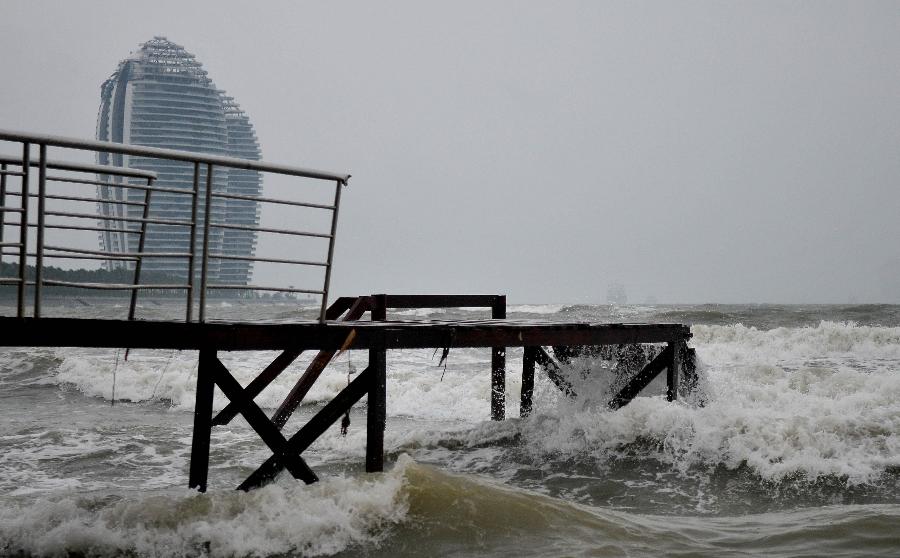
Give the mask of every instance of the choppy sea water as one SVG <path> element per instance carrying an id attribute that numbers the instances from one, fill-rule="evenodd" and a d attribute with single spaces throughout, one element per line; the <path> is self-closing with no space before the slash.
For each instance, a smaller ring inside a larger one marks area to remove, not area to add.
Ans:
<path id="1" fill-rule="evenodd" d="M 0 555 L 257 556 L 617 556 L 621 555 L 780 556 L 900 556 L 900 306 L 647 306 L 533 305 L 509 307 L 509 317 L 553 320 L 682 322 L 692 324 L 707 403 L 665 402 L 659 385 L 618 412 L 606 410 L 609 381 L 604 364 L 583 359 L 569 367 L 581 395 L 575 402 L 561 396 L 543 375 L 537 374 L 533 416 L 517 418 L 521 349 L 508 351 L 507 421 L 489 422 L 489 354 L 486 350 L 452 349 L 445 370 L 432 351 L 390 351 L 388 357 L 386 473 L 364 474 L 365 398 L 354 408 L 346 437 L 335 426 L 303 454 L 322 481 L 309 487 L 283 474 L 273 485 L 246 494 L 232 489 L 269 455 L 243 419 L 213 430 L 209 492 L 201 495 L 187 488 L 197 354 L 192 352 L 132 350 L 126 363 L 122 351 L 79 349 L 0 349 Z M 350 351 L 324 373 L 285 430 L 292 432 L 349 382 L 347 374 L 366 365 L 366 354 Z M 311 317 L 315 312 L 286 305 L 216 304 L 215 316 L 288 320 Z M 245 385 L 276 353 L 220 353 L 220 358 Z M 311 358 L 306 354 L 256 399 L 269 413 L 276 408 Z M 116 303 L 86 302 L 45 308 L 50 315 L 117 316 Z M 396 312 L 394 317 L 481 318 L 480 310 Z M 142 307 L 144 317 L 160 317 L 169 310 L 164 303 Z M 217 394 L 216 410 L 227 402 Z"/>

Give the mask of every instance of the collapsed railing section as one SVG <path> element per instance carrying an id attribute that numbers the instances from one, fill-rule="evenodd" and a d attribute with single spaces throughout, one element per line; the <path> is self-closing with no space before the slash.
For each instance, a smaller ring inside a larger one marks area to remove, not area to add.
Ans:
<path id="1" fill-rule="evenodd" d="M 45 286 L 132 292 L 127 319 L 134 320 L 138 291 L 185 291 L 185 321 L 192 322 L 195 299 L 199 298 L 198 321 L 205 322 L 209 290 L 257 291 L 321 296 L 319 320 L 325 322 L 342 188 L 350 180 L 348 175 L 214 155 L 0 130 L 0 141 L 19 143 L 22 156 L 0 156 L 0 262 L 8 259 L 16 264 L 14 276 L 0 276 L 0 284 L 17 286 L 17 317 L 27 316 L 27 289 L 33 289 L 32 315 L 39 319 Z M 217 187 L 215 176 L 225 168 L 316 180 L 334 185 L 333 197 L 326 203 L 250 195 Z M 248 266 L 258 262 L 320 268 L 322 272 L 321 288 L 299 288 L 292 285 L 264 285 L 216 280 L 210 272 L 210 261 L 245 262 Z M 144 169 L 53 161 L 47 158 L 48 147 L 191 164 L 193 170 L 190 188 L 159 185 L 157 173 Z M 327 240 L 324 259 L 257 256 L 254 250 L 241 254 L 221 244 L 212 245 L 209 238 L 226 230 L 253 235 L 253 246 L 259 234 Z M 323 211 L 330 214 L 322 231 L 260 226 L 256 218 L 250 224 L 217 217 L 216 206 L 228 202 L 254 204 L 258 215 L 259 204 Z M 45 276 L 45 263 L 49 259 L 102 261 L 110 268 L 133 271 L 131 282 L 111 283 L 50 279 Z M 47 230 L 90 231 L 122 240 L 106 242 L 102 250 L 45 241 Z M 147 259 L 183 260 L 183 272 L 166 275 L 167 281 L 146 281 Z M 187 242 L 171 243 L 180 248 L 170 249 L 161 242 L 151 248 L 147 243 L 149 226 L 178 229 Z M 187 199 L 176 203 L 183 208 L 190 207 L 189 217 L 168 216 L 155 209 L 153 195 Z M 99 196 L 73 195 L 49 186 L 58 183 L 92 187 L 103 192 Z M 47 207 L 48 201 L 71 205 L 88 203 L 96 205 L 94 211 L 55 210 Z M 37 192 L 33 186 L 35 166 L 37 170 Z M 38 152 L 36 161 L 31 157 L 34 146 Z M 29 277 L 28 266 L 33 266 L 33 277 Z M 54 176 L 47 171 L 66 172 Z"/>

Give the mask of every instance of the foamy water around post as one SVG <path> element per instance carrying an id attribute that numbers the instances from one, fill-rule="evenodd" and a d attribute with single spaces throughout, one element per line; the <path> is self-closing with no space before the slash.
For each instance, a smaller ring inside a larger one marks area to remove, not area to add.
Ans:
<path id="1" fill-rule="evenodd" d="M 354 408 L 346 437 L 334 427 L 304 454 L 323 480 L 310 487 L 284 476 L 271 486 L 245 494 L 232 489 L 269 453 L 242 419 L 213 431 L 209 493 L 200 495 L 186 488 L 197 354 L 173 351 L 132 351 L 127 361 L 114 351 L 82 349 L 13 349 L 0 352 L 0 555 L 175 555 L 254 556 L 407 555 L 562 555 L 682 552 L 710 556 L 758 554 L 898 555 L 900 544 L 896 531 L 900 514 L 900 308 L 895 306 L 849 307 L 703 306 L 677 307 L 531 305 L 509 307 L 509 317 L 603 321 L 691 321 L 708 403 L 666 402 L 659 387 L 616 412 L 606 410 L 609 384 L 603 362 L 577 361 L 569 372 L 583 397 L 568 401 L 539 373 L 532 417 L 489 422 L 489 351 L 452 349 L 445 371 L 428 350 L 388 352 L 388 473 L 367 476 L 361 469 L 365 446 L 365 399 Z M 364 368 L 367 356 L 350 351 L 324 373 L 287 429 L 291 431 L 346 385 L 351 371 Z M 238 380 L 246 383 L 274 357 L 271 353 L 223 353 L 222 359 Z M 256 400 L 268 412 L 278 406 L 310 357 L 299 360 Z M 517 417 L 521 351 L 509 350 L 507 416 Z M 304 312 L 260 306 L 216 309 L 295 319 Z M 473 310 L 422 312 L 420 317 L 481 317 Z M 103 305 L 89 309 L 54 308 L 57 313 L 108 311 Z"/>

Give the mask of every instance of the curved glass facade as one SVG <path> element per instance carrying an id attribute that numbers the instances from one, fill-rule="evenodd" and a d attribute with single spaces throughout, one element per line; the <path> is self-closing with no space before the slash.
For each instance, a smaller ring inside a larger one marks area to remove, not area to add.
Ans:
<path id="1" fill-rule="evenodd" d="M 217 88 L 194 56 L 164 37 L 155 37 L 122 62 L 101 88 L 101 101 L 97 122 L 97 139 L 145 146 L 166 148 L 259 160 L 261 152 L 252 124 L 236 102 Z M 193 189 L 193 167 L 192 163 L 116 155 L 100 154 L 97 162 L 158 172 L 157 186 L 189 190 Z M 261 195 L 261 175 L 253 171 L 214 167 L 213 191 L 254 196 Z M 189 227 L 150 224 L 147 230 L 144 252 L 187 252 L 190 240 Z M 256 236 L 255 232 L 212 228 L 209 241 L 210 252 L 228 255 L 251 256 L 255 254 Z M 247 225 L 259 224 L 258 202 L 214 198 L 211 210 L 213 222 Z M 192 196 L 155 191 L 150 204 L 150 218 L 190 220 Z M 248 284 L 252 273 L 252 262 L 214 259 L 209 260 L 209 284 Z M 103 226 L 120 230 L 101 233 L 101 249 L 110 252 L 137 251 L 138 234 L 125 234 L 124 230 L 137 230 L 138 224 L 105 221 Z M 101 215 L 140 217 L 140 206 L 114 206 L 102 202 L 122 197 L 122 189 L 99 187 L 98 196 Z M 187 278 L 187 258 L 154 257 L 145 259 L 143 269 Z M 204 215 L 198 215 L 197 244 L 201 245 Z M 201 166 L 201 202 L 205 193 L 205 168 Z M 133 201 L 143 201 L 142 191 L 130 190 Z M 119 261 L 110 261 L 109 268 L 127 265 Z"/>

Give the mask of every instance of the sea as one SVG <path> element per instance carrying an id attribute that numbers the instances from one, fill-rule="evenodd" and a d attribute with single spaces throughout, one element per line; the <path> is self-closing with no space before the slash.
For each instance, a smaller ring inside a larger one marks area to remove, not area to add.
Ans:
<path id="1" fill-rule="evenodd" d="M 554 321 L 687 323 L 692 327 L 700 377 L 698 393 L 668 403 L 658 382 L 624 408 L 612 412 L 607 406 L 618 364 L 584 354 L 563 367 L 580 396 L 567 399 L 538 369 L 532 416 L 518 417 L 522 349 L 508 349 L 506 421 L 490 421 L 490 353 L 484 349 L 452 348 L 443 364 L 440 351 L 398 350 L 388 352 L 385 473 L 365 474 L 365 397 L 352 409 L 346 434 L 336 424 L 302 455 L 322 481 L 308 486 L 284 473 L 269 486 L 245 493 L 234 488 L 271 454 L 242 418 L 213 429 L 208 491 L 202 494 L 187 488 L 197 362 L 194 351 L 122 350 L 62 348 L 9 348 L 0 350 L 0 556 L 373 556 L 900 556 L 900 305 L 636 305 L 536 304 L 509 306 L 509 318 Z M 284 430 L 292 434 L 366 366 L 367 352 L 347 351 L 320 378 Z M 215 319 L 289 321 L 313 319 L 317 309 L 288 302 L 255 303 L 211 301 L 210 313 Z M 125 317 L 124 303 L 85 298 L 44 303 L 45 316 Z M 271 352 L 220 353 L 221 360 L 244 386 L 277 355 Z M 263 409 L 273 413 L 313 356 L 305 354 L 256 399 Z M 488 317 L 482 309 L 422 309 L 388 313 L 396 319 L 475 319 Z M 178 312 L 174 302 L 144 302 L 138 315 L 153 320 Z M 217 392 L 214 408 L 221 409 L 227 400 Z"/>

